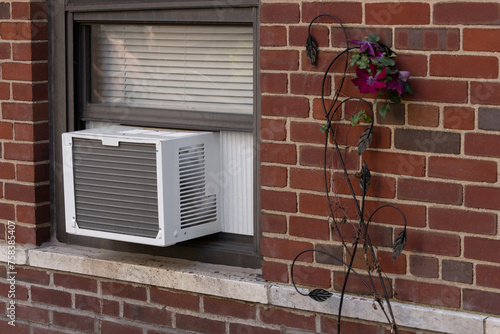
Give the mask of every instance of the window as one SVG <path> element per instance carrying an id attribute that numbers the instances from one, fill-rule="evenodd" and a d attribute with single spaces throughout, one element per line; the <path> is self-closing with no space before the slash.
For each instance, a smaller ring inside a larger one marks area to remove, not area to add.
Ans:
<path id="1" fill-rule="evenodd" d="M 65 233 L 61 210 L 62 200 L 61 179 L 56 168 L 53 174 L 57 183 L 53 188 L 56 214 L 57 236 L 59 240 L 70 243 L 180 257 L 203 261 L 255 267 L 259 265 L 258 247 L 259 231 L 257 222 L 256 160 L 257 154 L 257 82 L 256 78 L 257 2 L 226 3 L 223 7 L 216 7 L 212 1 L 195 1 L 173 2 L 156 1 L 143 3 L 133 2 L 107 1 L 103 4 L 80 0 L 68 2 L 66 6 L 66 32 L 56 9 L 52 9 L 54 50 L 64 48 L 68 51 L 63 63 L 59 62 L 60 54 L 54 51 L 51 101 L 53 110 L 53 150 L 56 163 L 60 162 L 59 133 L 109 124 L 220 131 L 222 139 L 223 170 L 215 177 L 224 185 L 224 233 L 202 238 L 163 249 L 147 246 L 70 235 Z M 65 88 L 61 93 L 61 82 L 58 78 L 64 78 Z"/>

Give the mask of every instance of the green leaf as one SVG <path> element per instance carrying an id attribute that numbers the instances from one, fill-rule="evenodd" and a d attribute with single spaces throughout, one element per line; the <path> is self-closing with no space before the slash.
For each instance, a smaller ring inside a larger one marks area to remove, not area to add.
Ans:
<path id="1" fill-rule="evenodd" d="M 380 106 L 379 110 L 379 114 L 383 117 L 385 118 L 385 117 L 387 113 L 390 109 L 390 105 L 389 104 L 385 104 L 385 105 Z"/>
<path id="2" fill-rule="evenodd" d="M 406 93 L 413 94 L 413 92 L 409 84 L 405 82 L 406 83 L 403 83 L 405 90 Z"/>
<path id="3" fill-rule="evenodd" d="M 373 33 L 370 33 L 369 37 L 368 35 L 368 40 L 373 43 L 378 43 L 380 39 L 380 38 L 377 34 Z"/>
<path id="4" fill-rule="evenodd" d="M 401 102 L 401 98 L 399 94 L 394 92 L 390 92 L 390 93 L 389 97 L 391 102 L 396 103 L 396 104 Z"/>
<path id="5" fill-rule="evenodd" d="M 391 59 L 384 57 L 380 57 L 379 59 L 378 57 L 379 63 L 383 64 L 383 65 L 388 67 L 395 66 L 395 61 Z"/>
<path id="6" fill-rule="evenodd" d="M 370 123 L 373 121 L 371 117 L 365 113 L 365 109 L 362 109 L 361 111 L 356 114 L 352 116 L 351 120 L 351 124 L 354 126 L 358 125 L 361 121 L 368 123 Z"/>
<path id="7" fill-rule="evenodd" d="M 322 125 L 320 129 L 322 133 L 323 132 L 324 132 L 328 130 L 329 126 L 329 124 L 327 123 L 323 125 Z"/>

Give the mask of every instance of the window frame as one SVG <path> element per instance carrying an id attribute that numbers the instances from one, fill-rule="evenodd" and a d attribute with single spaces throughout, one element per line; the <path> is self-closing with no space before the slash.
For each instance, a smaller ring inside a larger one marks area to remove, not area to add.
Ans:
<path id="1" fill-rule="evenodd" d="M 259 157 L 260 120 L 258 66 L 258 43 L 259 39 L 258 18 L 258 1 L 250 0 L 221 2 L 217 1 L 177 1 L 169 2 L 158 0 L 143 2 L 135 0 L 105 0 L 107 1 L 66 0 L 66 3 L 53 1 L 49 2 L 51 27 L 50 34 L 49 61 L 49 96 L 51 136 L 50 140 L 51 156 L 51 183 L 52 231 L 53 238 L 64 243 L 123 251 L 182 258 L 204 262 L 256 268 L 261 266 L 260 245 L 260 214 Z M 83 128 L 83 123 L 88 120 L 104 122 L 117 122 L 130 125 L 205 130 L 233 130 L 253 133 L 254 143 L 254 233 L 252 237 L 222 233 L 193 240 L 165 248 L 77 236 L 66 233 L 64 225 L 64 206 L 63 195 L 61 133 L 69 131 L 74 131 Z M 88 36 L 78 36 L 86 33 L 82 26 L 95 23 L 192 24 L 241 24 L 252 25 L 254 34 L 254 115 L 225 115 L 214 113 L 186 113 L 181 111 L 160 109 L 116 107 L 110 108 L 88 103 L 87 82 L 77 81 L 81 78 L 89 78 L 89 65 L 82 66 L 77 62 L 88 54 Z M 108 116 L 111 109 L 118 114 L 127 112 L 127 120 Z"/>

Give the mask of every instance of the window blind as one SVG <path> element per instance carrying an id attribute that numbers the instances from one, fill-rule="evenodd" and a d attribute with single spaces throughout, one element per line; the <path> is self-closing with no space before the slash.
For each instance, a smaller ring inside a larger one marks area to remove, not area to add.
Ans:
<path id="1" fill-rule="evenodd" d="M 107 24 L 105 25 L 92 25 L 92 38 L 91 51 L 92 63 L 91 80 L 92 102 L 177 110 L 245 114 L 253 114 L 253 76 L 253 30 L 251 26 L 155 25 L 123 25 Z"/>

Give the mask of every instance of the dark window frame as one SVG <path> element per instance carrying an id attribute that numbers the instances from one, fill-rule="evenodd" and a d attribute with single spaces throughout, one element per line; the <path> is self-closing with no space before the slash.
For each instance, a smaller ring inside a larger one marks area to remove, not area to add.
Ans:
<path id="1" fill-rule="evenodd" d="M 219 1 L 171 1 L 155 0 L 143 2 L 135 0 L 108 0 L 104 1 L 69 0 L 65 4 L 54 1 L 49 2 L 51 28 L 50 32 L 49 67 L 49 90 L 51 139 L 51 188 L 52 230 L 53 238 L 63 243 L 162 256 L 176 257 L 204 262 L 256 268 L 260 266 L 260 210 L 259 181 L 259 127 L 258 46 L 259 35 L 258 26 L 258 1 L 252 0 L 217 2 Z M 78 130 L 82 128 L 82 123 L 88 120 L 111 122 L 133 125 L 206 130 L 230 130 L 253 132 L 254 141 L 254 237 L 223 233 L 196 239 L 165 248 L 71 235 L 65 232 L 62 175 L 62 163 L 61 136 L 63 132 Z M 82 85 L 81 78 L 89 78 L 86 72 L 89 66 L 82 66 L 78 61 L 86 58 L 87 49 L 85 31 L 82 26 L 96 23 L 187 24 L 244 24 L 253 26 L 254 36 L 254 115 L 223 115 L 207 113 L 188 114 L 173 110 L 168 111 L 143 108 L 113 108 L 118 113 L 126 111 L 128 116 L 126 120 L 108 116 L 110 108 L 89 104 L 87 96 L 85 79 Z"/>

